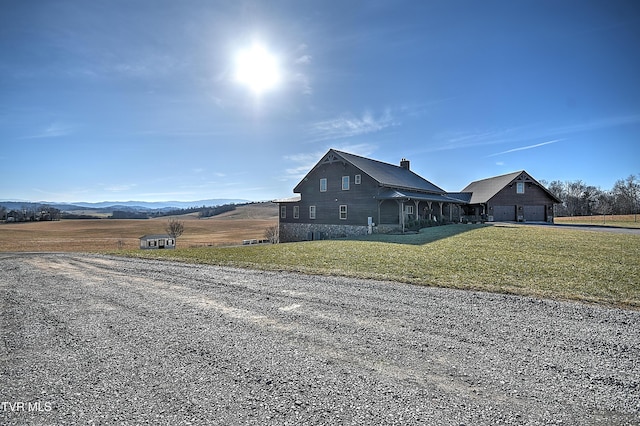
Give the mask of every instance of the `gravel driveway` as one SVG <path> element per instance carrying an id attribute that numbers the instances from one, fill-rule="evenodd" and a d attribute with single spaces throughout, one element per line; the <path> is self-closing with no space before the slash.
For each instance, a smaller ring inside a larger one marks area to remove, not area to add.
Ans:
<path id="1" fill-rule="evenodd" d="M 127 424 L 386 425 L 485 425 L 506 424 L 623 425 L 640 424 L 640 312 L 518 297 L 341 278 L 300 275 L 75 254 L 4 254 L 0 255 L 0 424 Z"/>

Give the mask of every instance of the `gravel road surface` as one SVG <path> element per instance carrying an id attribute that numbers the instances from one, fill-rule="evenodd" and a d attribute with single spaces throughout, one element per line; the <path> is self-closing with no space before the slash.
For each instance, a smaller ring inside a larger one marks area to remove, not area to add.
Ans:
<path id="1" fill-rule="evenodd" d="M 80 254 L 5 254 L 0 254 L 0 424 L 101 424 L 410 425 L 495 425 L 499 424 L 640 425 L 640 312 L 510 296 L 422 287 L 393 283 L 136 260 Z"/>

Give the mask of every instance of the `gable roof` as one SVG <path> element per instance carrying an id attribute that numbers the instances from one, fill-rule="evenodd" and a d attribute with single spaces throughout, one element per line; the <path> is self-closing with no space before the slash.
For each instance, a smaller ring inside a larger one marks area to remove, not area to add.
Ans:
<path id="1" fill-rule="evenodd" d="M 508 185 L 519 179 L 523 181 L 534 183 L 544 190 L 555 203 L 562 203 L 559 199 L 542 185 L 538 182 L 529 174 L 523 170 L 518 171 L 502 175 L 493 177 L 472 182 L 461 191 L 464 193 L 472 193 L 469 203 L 472 204 L 485 203 Z"/>
<path id="2" fill-rule="evenodd" d="M 399 166 L 340 151 L 334 149 L 330 149 L 307 175 L 321 165 L 339 161 L 344 161 L 349 163 L 356 167 L 376 181 L 383 187 L 407 189 L 415 191 L 442 194 L 446 192 L 432 183 L 413 172 L 409 170 Z M 306 177 L 294 188 L 294 192 L 299 192 L 299 187 L 306 179 Z"/>
<path id="3" fill-rule="evenodd" d="M 139 238 L 141 240 L 159 239 L 164 238 L 168 238 L 166 239 L 173 238 L 167 234 L 153 234 L 151 235 L 145 235 Z"/>

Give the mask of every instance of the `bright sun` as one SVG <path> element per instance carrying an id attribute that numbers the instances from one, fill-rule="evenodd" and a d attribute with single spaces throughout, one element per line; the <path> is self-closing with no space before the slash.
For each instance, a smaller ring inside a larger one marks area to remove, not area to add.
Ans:
<path id="1" fill-rule="evenodd" d="M 258 95 L 266 91 L 276 88 L 280 82 L 281 78 L 281 72 L 275 56 L 270 53 L 260 44 L 254 43 L 250 48 L 240 51 L 236 57 L 236 71 L 235 76 L 237 81 L 248 86 L 254 93 Z"/>

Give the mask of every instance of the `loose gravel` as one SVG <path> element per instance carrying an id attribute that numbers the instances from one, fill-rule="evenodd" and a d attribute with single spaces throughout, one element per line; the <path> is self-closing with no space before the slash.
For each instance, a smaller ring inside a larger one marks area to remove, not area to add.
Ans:
<path id="1" fill-rule="evenodd" d="M 640 425 L 640 312 L 522 297 L 424 287 L 385 282 L 214 267 L 79 254 L 4 254 L 0 255 L 0 424 L 102 424 L 337 425 L 550 425 Z"/>

